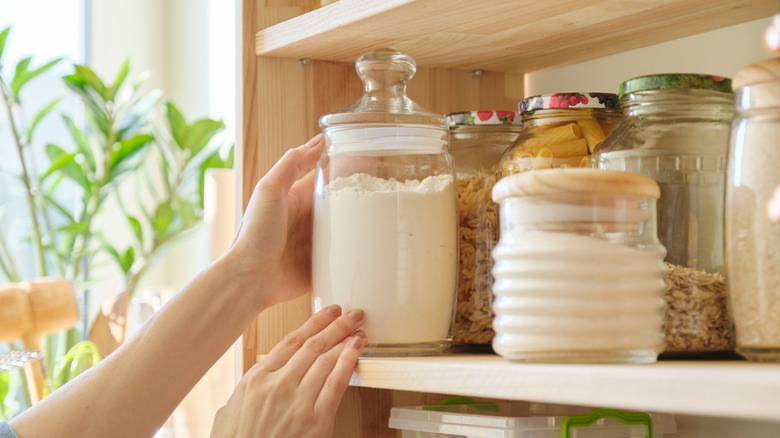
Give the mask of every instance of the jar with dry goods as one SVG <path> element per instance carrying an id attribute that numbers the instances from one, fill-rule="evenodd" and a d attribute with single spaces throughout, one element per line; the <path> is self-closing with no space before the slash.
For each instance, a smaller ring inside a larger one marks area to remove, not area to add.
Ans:
<path id="1" fill-rule="evenodd" d="M 503 178 L 493 187 L 493 199 L 500 204 L 501 235 L 494 252 L 494 328 L 496 332 L 493 342 L 493 349 L 510 361 L 588 363 L 653 363 L 663 348 L 664 249 L 657 239 L 655 205 L 660 192 L 656 183 L 649 178 L 635 173 L 589 169 L 553 169 L 541 172 L 524 172 Z"/>
<path id="2" fill-rule="evenodd" d="M 313 206 L 312 261 L 313 300 L 315 311 L 332 304 L 340 304 L 346 311 L 353 308 L 363 309 L 366 315 L 364 327 L 368 342 L 362 353 L 367 356 L 437 354 L 450 345 L 458 262 L 457 205 L 453 160 L 448 144 L 448 131 L 444 116 L 424 110 L 406 96 L 406 82 L 415 74 L 416 66 L 413 58 L 390 49 L 380 49 L 359 57 L 355 67 L 365 86 L 364 96 L 353 104 L 319 119 L 326 141 L 326 149 L 317 165 Z"/>
<path id="3" fill-rule="evenodd" d="M 641 173 L 654 179 L 660 185 L 661 195 L 658 205 L 658 232 L 660 241 L 667 249 L 667 274 L 666 353 L 681 354 L 700 354 L 732 350 L 732 342 L 724 278 L 723 214 L 727 151 L 730 125 L 734 110 L 734 99 L 728 78 L 694 74 L 664 74 L 636 77 L 620 84 L 621 107 L 624 113 L 623 121 L 595 152 L 594 160 L 599 168 Z"/>
<path id="4" fill-rule="evenodd" d="M 769 59 L 746 67 L 737 73 L 732 84 L 736 92 L 737 111 L 731 131 L 726 197 L 725 234 L 728 293 L 735 330 L 736 351 L 750 360 L 779 362 L 780 358 L 780 173 L 780 147 L 780 59 Z"/>
<path id="5" fill-rule="evenodd" d="M 491 200 L 491 191 L 496 181 L 497 164 L 502 154 L 521 132 L 522 128 L 512 111 L 491 111 L 455 112 L 447 115 L 450 134 L 450 146 L 454 161 L 457 181 L 459 216 L 459 269 L 457 301 L 453 329 L 453 344 L 461 349 L 489 350 L 494 333 L 492 326 L 493 317 L 492 304 L 492 263 L 491 252 L 498 238 L 498 205 Z"/>
<path id="6" fill-rule="evenodd" d="M 503 155 L 500 162 L 501 177 L 524 171 L 553 168 L 591 167 L 590 159 L 593 151 L 618 124 L 622 116 L 618 106 L 618 96 L 610 93 L 559 93 L 553 94 L 532 96 L 522 100 L 518 106 L 524 126 L 524 131 Z"/>

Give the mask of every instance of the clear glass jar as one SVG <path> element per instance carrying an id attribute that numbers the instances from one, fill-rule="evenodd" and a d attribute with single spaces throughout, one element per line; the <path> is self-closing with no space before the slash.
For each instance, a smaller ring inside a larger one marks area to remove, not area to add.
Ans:
<path id="1" fill-rule="evenodd" d="M 492 307 L 492 263 L 491 252 L 498 238 L 498 205 L 491 200 L 491 192 L 496 180 L 497 165 L 502 154 L 522 131 L 522 126 L 515 123 L 515 113 L 511 111 L 470 111 L 447 114 L 447 120 L 450 131 L 450 147 L 454 160 L 457 182 L 459 221 L 459 269 L 457 301 L 453 329 L 453 344 L 461 349 L 490 350 L 494 332 L 492 328 L 493 314 Z"/>
<path id="2" fill-rule="evenodd" d="M 730 125 L 734 112 L 734 100 L 728 78 L 691 74 L 666 74 L 637 77 L 624 82 L 620 86 L 621 106 L 624 113 L 623 121 L 593 154 L 598 168 L 635 172 L 649 176 L 660 185 L 661 195 L 658 205 L 658 233 L 660 241 L 667 249 L 666 301 L 667 307 L 665 331 L 667 343 L 665 353 L 684 354 L 728 351 L 733 348 L 724 279 L 723 213 L 727 151 Z"/>
<path id="3" fill-rule="evenodd" d="M 501 235 L 494 252 L 494 328 L 496 332 L 493 342 L 494 350 L 508 360 L 526 362 L 612 363 L 653 363 L 663 348 L 664 274 L 663 260 L 665 252 L 656 235 L 656 200 L 659 195 L 658 186 L 650 179 L 639 174 L 591 169 L 553 169 L 545 172 L 524 172 L 504 178 L 494 186 L 493 199 L 500 204 Z"/>
<path id="4" fill-rule="evenodd" d="M 553 168 L 590 167 L 592 151 L 613 131 L 623 116 L 618 108 L 618 96 L 610 93 L 558 93 L 527 97 L 520 102 L 519 109 L 524 127 L 524 131 L 503 155 L 500 161 L 500 177 L 524 171 Z"/>
<path id="5" fill-rule="evenodd" d="M 336 302 L 345 309 L 360 308 L 367 314 L 364 327 L 369 342 L 362 353 L 367 356 L 436 354 L 450 345 L 458 262 L 457 207 L 453 160 L 448 148 L 448 132 L 444 117 L 422 109 L 406 96 L 406 83 L 417 69 L 412 58 L 390 49 L 381 49 L 359 57 L 355 67 L 365 86 L 365 95 L 354 104 L 319 119 L 326 141 L 326 149 L 317 166 L 313 211 L 312 262 L 313 299 L 315 311 Z"/>
<path id="6" fill-rule="evenodd" d="M 733 83 L 736 93 L 737 111 L 731 132 L 726 196 L 725 235 L 729 303 L 735 328 L 736 351 L 750 360 L 780 362 L 780 213 L 780 149 L 780 59 L 774 58 L 751 65 L 738 72 Z"/>

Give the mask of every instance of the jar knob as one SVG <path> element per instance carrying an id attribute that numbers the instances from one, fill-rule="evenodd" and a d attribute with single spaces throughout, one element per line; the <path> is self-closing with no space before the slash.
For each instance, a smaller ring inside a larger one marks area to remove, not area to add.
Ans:
<path id="1" fill-rule="evenodd" d="M 365 92 L 369 101 L 390 103 L 390 112 L 401 111 L 410 107 L 412 103 L 406 95 L 406 82 L 412 78 L 416 71 L 416 63 L 411 57 L 393 49 L 383 48 L 373 51 L 358 58 L 356 65 L 357 74 L 364 83 Z"/>

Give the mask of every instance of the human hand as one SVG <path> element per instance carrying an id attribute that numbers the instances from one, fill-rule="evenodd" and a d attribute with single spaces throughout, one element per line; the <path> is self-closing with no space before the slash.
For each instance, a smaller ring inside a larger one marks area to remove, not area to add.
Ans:
<path id="1" fill-rule="evenodd" d="M 332 433 L 336 413 L 360 354 L 366 342 L 365 334 L 358 330 L 364 319 L 363 310 L 353 309 L 343 316 L 337 304 L 325 308 L 315 314 L 302 326 L 289 335 L 244 375 L 226 405 L 218 411 L 211 434 L 212 438 L 231 437 L 243 438 L 248 437 L 329 437 Z"/>
<path id="2" fill-rule="evenodd" d="M 240 225 L 235 239 L 229 250 L 242 273 L 250 273 L 269 295 L 265 296 L 265 307 L 295 298 L 310 290 L 311 286 L 311 242 L 313 190 L 315 173 L 312 169 L 322 153 L 324 142 L 322 135 L 318 134 L 305 144 L 289 150 L 256 185 Z"/>

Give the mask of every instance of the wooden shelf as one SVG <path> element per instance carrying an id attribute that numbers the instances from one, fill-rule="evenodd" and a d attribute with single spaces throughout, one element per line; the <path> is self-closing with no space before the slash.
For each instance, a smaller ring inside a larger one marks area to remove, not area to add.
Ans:
<path id="1" fill-rule="evenodd" d="M 495 355 L 454 355 L 450 356 L 413 358 L 361 358 L 351 382 L 353 386 L 460 395 L 491 398 L 600 407 L 618 407 L 626 409 L 757 420 L 780 421 L 780 366 L 739 361 L 666 361 L 645 365 L 555 365 L 510 363 Z"/>
<path id="2" fill-rule="evenodd" d="M 777 12 L 777 0 L 656 0 L 651 2 L 639 0 L 558 0 L 554 2 L 533 0 L 497 1 L 451 0 L 341 0 L 332 4 L 259 31 L 256 35 L 256 54 L 261 56 L 334 61 L 352 63 L 361 55 L 379 47 L 390 47 L 411 55 L 420 66 L 520 73 L 579 62 L 771 16 Z"/>

